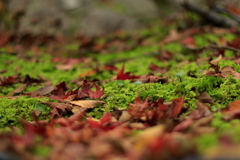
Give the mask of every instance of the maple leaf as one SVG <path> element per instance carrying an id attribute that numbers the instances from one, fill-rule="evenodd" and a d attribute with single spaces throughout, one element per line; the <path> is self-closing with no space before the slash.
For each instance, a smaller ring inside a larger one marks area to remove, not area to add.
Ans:
<path id="1" fill-rule="evenodd" d="M 148 101 L 149 98 L 147 98 L 143 101 L 141 101 L 140 94 L 135 98 L 134 103 L 130 103 L 129 106 L 131 107 L 127 110 L 130 115 L 135 119 L 139 119 L 139 118 L 143 117 L 146 110 L 148 108 L 151 106 L 149 102 Z"/>
<path id="2" fill-rule="evenodd" d="M 174 118 L 172 117 L 177 117 L 181 112 L 184 102 L 184 96 L 182 96 L 182 97 L 174 99 L 172 102 L 172 103 L 169 107 L 168 111 L 167 112 L 168 116 Z"/>
<path id="3" fill-rule="evenodd" d="M 229 47 L 230 46 L 234 48 L 239 49 L 240 49 L 240 38 L 238 38 L 240 37 L 236 38 L 230 42 L 227 43 Z"/>
<path id="4" fill-rule="evenodd" d="M 116 66 L 112 65 L 105 65 L 104 68 L 106 70 L 113 71 L 117 71 L 118 69 Z"/>
<path id="5" fill-rule="evenodd" d="M 81 98 L 85 97 L 84 96 L 88 97 L 92 99 L 99 99 L 100 97 L 104 95 L 104 86 L 102 90 L 101 90 L 99 86 L 97 86 L 93 81 L 91 85 L 88 81 L 89 80 L 84 80 L 82 88 L 78 93 L 78 97 Z M 91 90 L 91 88 L 94 86 L 96 90 L 96 91 Z"/>
<path id="6" fill-rule="evenodd" d="M 62 97 L 54 96 L 56 95 L 52 95 L 48 98 L 59 100 L 57 101 L 70 101 L 76 98 L 80 88 L 79 86 L 78 88 L 74 90 L 72 89 L 64 94 Z"/>
<path id="7" fill-rule="evenodd" d="M 150 63 L 149 68 L 151 71 L 155 71 L 160 73 L 163 74 L 167 72 L 167 70 L 171 67 L 169 66 L 166 68 L 160 67 L 152 63 Z"/>
<path id="8" fill-rule="evenodd" d="M 52 92 L 53 95 L 58 96 L 60 97 L 65 95 L 65 91 L 66 92 L 68 88 L 66 83 L 65 82 L 64 80 L 63 82 L 62 82 L 58 84 L 57 84 L 55 88 Z"/>
<path id="9" fill-rule="evenodd" d="M 0 86 L 6 86 L 11 85 L 18 82 L 19 80 L 19 76 L 21 75 L 18 74 L 16 75 L 7 77 L 3 79 L 0 78 L 0 83 L 1 81 Z"/>
<path id="10" fill-rule="evenodd" d="M 88 119 L 89 126 L 92 128 L 96 128 L 106 130 L 104 131 L 109 130 L 110 130 L 114 128 L 120 124 L 121 123 L 115 122 L 112 121 L 112 117 L 111 113 L 107 112 L 109 113 L 105 113 L 103 117 L 101 117 L 99 121 L 98 121 L 92 119 Z"/>
<path id="11" fill-rule="evenodd" d="M 117 75 L 117 78 L 115 79 L 120 80 L 124 80 L 138 78 L 141 76 L 132 75 L 131 77 L 130 74 L 132 72 L 128 72 L 124 73 L 124 63 L 122 67 L 122 68 Z"/>

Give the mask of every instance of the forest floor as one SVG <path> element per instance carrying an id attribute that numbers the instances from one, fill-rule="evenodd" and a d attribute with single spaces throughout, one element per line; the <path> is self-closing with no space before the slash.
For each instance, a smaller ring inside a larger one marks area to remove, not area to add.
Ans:
<path id="1" fill-rule="evenodd" d="M 80 35 L 72 38 L 57 35 L 51 36 L 42 34 L 37 36 L 27 34 L 20 36 L 12 32 L 5 32 L 0 34 L 0 147 L 0 159 L 16 160 L 21 159 L 51 160 L 110 159 L 134 160 L 139 159 L 215 159 L 219 158 L 234 159 L 240 158 L 239 150 L 240 146 L 240 120 L 240 45 L 239 30 L 235 28 L 225 29 L 206 25 L 197 27 L 182 20 L 178 22 L 166 21 L 154 24 L 145 29 L 138 30 L 132 33 L 117 32 L 113 34 L 92 38 L 88 38 Z"/>

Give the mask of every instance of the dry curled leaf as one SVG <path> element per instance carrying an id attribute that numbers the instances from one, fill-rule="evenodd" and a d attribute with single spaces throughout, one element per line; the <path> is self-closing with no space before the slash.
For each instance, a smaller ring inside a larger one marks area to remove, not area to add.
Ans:
<path id="1" fill-rule="evenodd" d="M 83 108 L 86 109 L 93 108 L 97 106 L 98 105 L 104 104 L 106 102 L 95 100 L 80 100 L 76 101 L 70 101 L 69 103 L 76 105 L 78 106 L 74 106 L 72 110 L 73 113 L 75 113 L 81 109 Z"/>
<path id="2" fill-rule="evenodd" d="M 240 100 L 236 100 L 236 101 L 231 102 L 228 106 L 221 111 L 223 114 L 228 114 L 232 112 L 239 111 L 240 111 Z"/>
<path id="3" fill-rule="evenodd" d="M 222 59 L 222 55 L 220 54 L 217 58 L 210 61 L 210 64 L 215 65 L 217 66 L 221 60 Z"/>
<path id="4" fill-rule="evenodd" d="M 18 93 L 22 92 L 26 87 L 28 85 L 24 84 L 18 87 L 9 94 L 9 96 L 13 96 Z"/>
<path id="5" fill-rule="evenodd" d="M 131 118 L 131 116 L 128 111 L 122 111 L 122 113 L 120 117 L 119 118 L 119 122 L 125 122 L 130 120 Z"/>
<path id="6" fill-rule="evenodd" d="M 42 96 L 48 94 L 54 90 L 54 87 L 50 86 L 45 86 L 43 87 L 38 89 L 31 94 L 34 96 Z"/>
<path id="7" fill-rule="evenodd" d="M 196 97 L 196 100 L 197 98 L 200 102 L 204 103 L 208 103 L 212 105 L 216 104 L 215 103 L 213 98 L 206 92 L 202 92 L 201 94 Z"/>

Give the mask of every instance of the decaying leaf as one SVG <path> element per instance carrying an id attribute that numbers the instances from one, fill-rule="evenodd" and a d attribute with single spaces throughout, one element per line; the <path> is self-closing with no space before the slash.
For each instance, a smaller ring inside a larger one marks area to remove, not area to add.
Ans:
<path id="1" fill-rule="evenodd" d="M 54 87 L 50 86 L 45 86 L 43 87 L 38 89 L 31 94 L 33 96 L 42 96 L 47 94 L 53 91 L 54 89 Z"/>
<path id="2" fill-rule="evenodd" d="M 131 119 L 131 115 L 126 111 L 122 111 L 122 113 L 120 117 L 119 118 L 119 122 L 125 122 L 130 120 Z"/>
<path id="3" fill-rule="evenodd" d="M 177 117 L 180 113 L 182 109 L 184 102 L 184 96 L 182 96 L 182 97 L 174 99 L 172 102 L 172 104 L 170 105 L 168 110 L 167 113 L 169 117 Z"/>
<path id="4" fill-rule="evenodd" d="M 18 93 L 22 92 L 26 87 L 28 85 L 24 84 L 20 86 L 12 91 L 9 95 L 9 96 L 13 96 Z"/>
<path id="5" fill-rule="evenodd" d="M 165 126 L 163 125 L 156 125 L 156 126 L 148 128 L 141 132 L 138 136 L 135 141 L 135 146 L 134 146 L 136 150 L 140 150 L 146 147 L 146 145 L 153 143 L 157 138 L 158 137 L 162 135 L 163 133 L 164 135 L 165 130 Z"/>
<path id="6" fill-rule="evenodd" d="M 97 105 L 101 105 L 105 103 L 106 102 L 95 100 L 80 100 L 76 101 L 70 101 L 69 103 L 76 105 L 78 106 L 73 107 L 73 108 L 72 112 L 75 113 L 80 109 L 84 108 L 87 109 L 96 107 Z"/>
<path id="7" fill-rule="evenodd" d="M 220 111 L 224 114 L 228 114 L 235 111 L 240 111 L 240 100 L 235 100 L 237 101 L 234 101 L 230 103 L 229 104 L 227 107 Z"/>
<path id="8" fill-rule="evenodd" d="M 222 59 L 222 55 L 220 54 L 217 58 L 210 61 L 209 63 L 213 65 L 217 66 Z"/>
<path id="9" fill-rule="evenodd" d="M 196 96 L 196 100 L 197 98 L 200 102 L 204 103 L 208 103 L 212 105 L 216 104 L 215 103 L 213 98 L 206 92 L 202 92 L 200 95 Z"/>
<path id="10" fill-rule="evenodd" d="M 231 75 L 235 78 L 238 79 L 240 79 L 240 73 L 236 72 L 232 67 L 228 66 L 224 66 L 221 70 L 221 72 L 224 76 L 228 77 L 226 76 Z"/>
<path id="11" fill-rule="evenodd" d="M 172 131 L 173 132 L 179 132 L 184 131 L 190 127 L 194 122 L 194 120 L 190 118 L 191 119 L 187 119 L 181 122 L 180 124 L 176 125 Z"/>

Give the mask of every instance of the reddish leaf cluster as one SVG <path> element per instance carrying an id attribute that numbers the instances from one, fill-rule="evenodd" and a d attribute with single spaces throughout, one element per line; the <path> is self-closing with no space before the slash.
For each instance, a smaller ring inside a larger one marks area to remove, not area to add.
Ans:
<path id="1" fill-rule="evenodd" d="M 67 92 L 66 93 L 67 87 L 65 83 L 66 82 L 62 82 L 56 86 L 55 90 L 53 90 L 53 95 L 52 95 L 49 97 L 60 101 L 67 101 L 83 99 L 88 98 L 94 99 L 98 99 L 104 95 L 104 88 L 102 89 L 94 82 L 89 82 L 88 80 L 84 80 L 82 86 L 81 86 L 74 90 L 71 90 Z M 95 91 L 91 90 L 94 88 L 95 88 Z"/>
<path id="2" fill-rule="evenodd" d="M 162 120 L 169 118 L 176 118 L 181 112 L 183 107 L 184 101 L 184 96 L 180 97 L 182 98 L 177 98 L 173 100 L 168 104 L 164 104 L 163 101 L 163 99 L 158 99 L 157 101 L 153 102 L 148 102 L 148 98 L 147 98 L 143 101 L 141 101 L 140 96 L 139 96 L 135 98 L 134 104 L 130 104 L 129 103 L 130 107 L 127 111 L 132 116 L 130 117 L 136 120 L 146 121 L 151 125 L 155 124 L 159 121 Z"/>
<path id="3" fill-rule="evenodd" d="M 106 113 L 100 120 L 94 120 L 90 118 L 84 121 L 85 111 L 83 110 L 78 112 L 74 115 L 68 118 L 51 119 L 50 122 L 43 121 L 39 121 L 35 118 L 34 124 L 24 121 L 23 122 L 26 131 L 22 135 L 10 134 L 10 141 L 14 144 L 11 150 L 14 153 L 19 156 L 17 150 L 25 150 L 34 147 L 38 144 L 35 138 L 38 137 L 38 141 L 42 140 L 42 146 L 50 146 L 51 150 L 48 154 L 49 159 L 62 159 L 62 160 L 70 158 L 74 160 L 77 159 L 87 159 L 91 158 L 98 159 L 114 159 L 119 158 L 129 160 L 144 158 L 149 159 L 158 159 L 161 157 L 171 158 L 180 156 L 194 150 L 192 147 L 182 149 L 179 149 L 186 145 L 181 142 L 188 142 L 188 137 L 179 133 L 167 133 L 164 128 L 164 125 L 158 125 L 145 129 L 141 133 L 136 135 L 133 131 L 137 129 L 135 123 L 125 124 L 117 121 L 110 113 Z M 145 107 L 146 100 L 142 107 Z M 187 145 L 191 147 L 191 144 Z"/>

